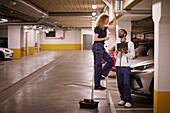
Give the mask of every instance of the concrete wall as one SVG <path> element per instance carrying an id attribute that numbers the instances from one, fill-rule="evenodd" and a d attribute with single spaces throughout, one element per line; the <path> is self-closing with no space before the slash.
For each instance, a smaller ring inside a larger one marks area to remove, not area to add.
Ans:
<path id="1" fill-rule="evenodd" d="M 79 30 L 69 30 L 65 31 L 65 38 L 63 40 L 59 39 L 55 39 L 57 38 L 64 37 L 63 34 L 63 30 L 56 30 L 56 37 L 53 37 L 47 38 L 45 33 L 43 30 L 40 34 L 40 42 L 41 50 L 66 50 L 64 49 L 68 50 L 66 49 L 73 50 L 80 50 L 81 48 L 81 31 Z"/>

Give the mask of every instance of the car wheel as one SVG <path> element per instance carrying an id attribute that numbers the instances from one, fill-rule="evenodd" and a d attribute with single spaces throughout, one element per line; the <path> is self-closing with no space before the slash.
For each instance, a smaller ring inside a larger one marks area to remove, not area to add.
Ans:
<path id="1" fill-rule="evenodd" d="M 4 53 L 0 51 L 0 58 L 3 59 L 4 59 Z"/>

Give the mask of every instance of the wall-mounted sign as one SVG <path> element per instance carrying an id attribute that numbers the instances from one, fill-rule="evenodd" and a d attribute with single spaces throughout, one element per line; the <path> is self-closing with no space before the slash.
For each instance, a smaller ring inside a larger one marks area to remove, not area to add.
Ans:
<path id="1" fill-rule="evenodd" d="M 54 31 L 48 31 L 50 32 L 46 32 L 46 36 L 47 38 L 50 37 L 54 37 L 52 38 L 56 37 L 56 32 Z"/>
<path id="2" fill-rule="evenodd" d="M 46 34 L 46 39 L 61 39 L 61 40 L 65 39 L 65 31 L 63 30 L 59 30 L 55 31 L 51 31 L 45 32 Z M 62 31 L 62 32 L 61 33 L 61 31 Z"/>

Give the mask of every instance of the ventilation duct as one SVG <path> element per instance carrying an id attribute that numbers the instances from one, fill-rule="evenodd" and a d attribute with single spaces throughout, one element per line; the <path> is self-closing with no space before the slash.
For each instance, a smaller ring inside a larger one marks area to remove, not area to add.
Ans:
<path id="1" fill-rule="evenodd" d="M 116 11 L 121 10 L 123 10 L 123 0 L 116 0 Z"/>
<path id="2" fill-rule="evenodd" d="M 116 13 L 119 14 L 152 14 L 152 10 L 140 10 L 128 9 L 124 10 L 123 7 L 124 3 L 123 0 L 116 0 Z"/>
<path id="3" fill-rule="evenodd" d="M 18 23 L 20 22 L 16 23 L 12 22 L 14 23 L 0 23 L 0 26 L 2 26 L 6 25 L 4 26 L 9 25 L 44 25 L 50 27 L 55 27 L 55 26 L 47 22 L 45 22 L 44 18 L 41 18 L 40 20 L 33 22 L 22 22 Z"/>

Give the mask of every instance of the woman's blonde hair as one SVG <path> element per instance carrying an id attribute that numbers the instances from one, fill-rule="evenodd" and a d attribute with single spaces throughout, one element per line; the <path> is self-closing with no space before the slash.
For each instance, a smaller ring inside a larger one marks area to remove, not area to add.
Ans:
<path id="1" fill-rule="evenodd" d="M 102 28 L 104 31 L 105 25 L 105 20 L 110 16 L 106 14 L 101 14 L 96 21 L 96 28 L 98 26 Z"/>

